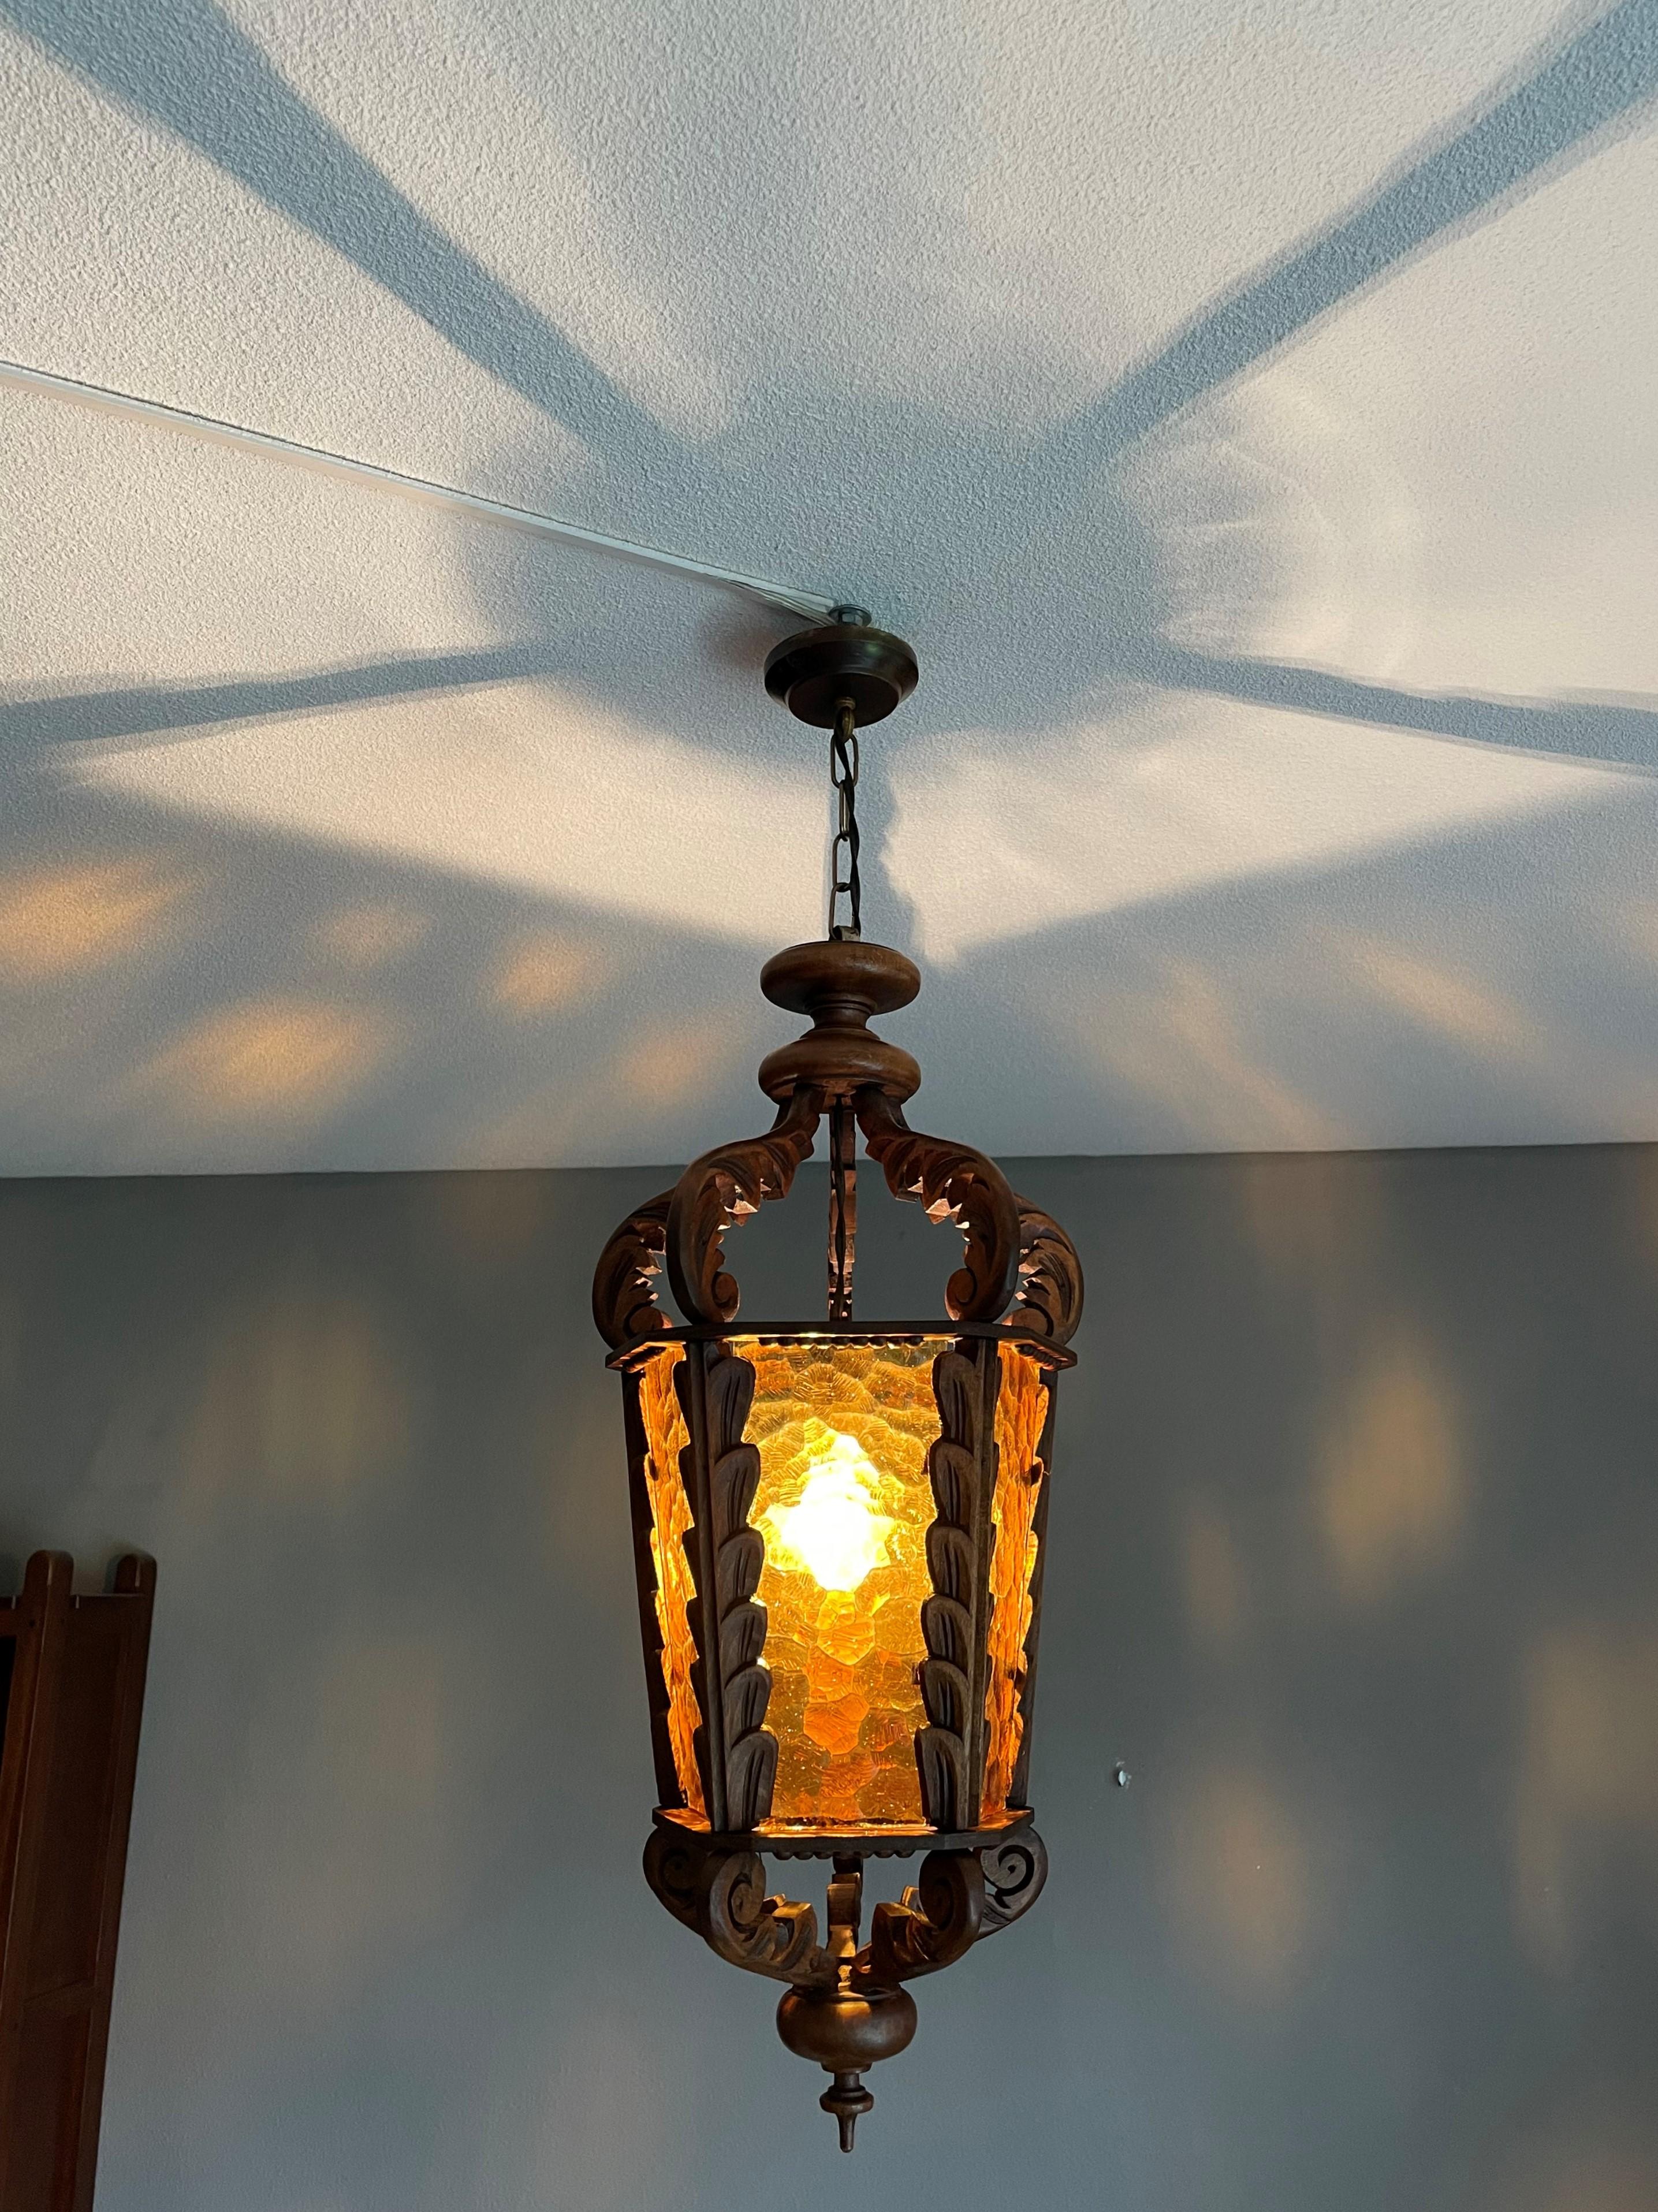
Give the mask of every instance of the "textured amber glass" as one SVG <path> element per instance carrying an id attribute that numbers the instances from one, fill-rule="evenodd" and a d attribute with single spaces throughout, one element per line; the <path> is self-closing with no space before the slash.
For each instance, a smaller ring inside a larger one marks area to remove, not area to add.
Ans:
<path id="1" fill-rule="evenodd" d="M 1025 1647 L 1033 1613 L 1031 1586 L 1039 1547 L 1034 1523 L 1045 1469 L 1038 1453 L 1047 1418 L 1048 1389 L 1039 1362 L 1011 1344 L 1000 1347 L 1000 1384 L 994 1421 L 999 1462 L 991 1507 L 994 1535 L 989 1576 L 993 1604 L 988 1638 L 989 1668 L 986 1703 L 987 1745 L 982 1816 L 987 1821 L 998 1820 L 1006 1809 L 1022 1735 L 1019 1701 L 1026 1674 Z"/>
<path id="2" fill-rule="evenodd" d="M 695 1656 L 687 1609 L 695 1590 L 683 1540 L 694 1518 L 680 1471 L 679 1452 L 689 1444 L 689 1432 L 674 1386 L 674 1370 L 685 1356 L 682 1346 L 674 1344 L 644 1363 L 640 1376 L 641 1407 L 647 1447 L 647 1474 L 652 1510 L 651 1549 L 656 1580 L 656 1612 L 664 1648 L 662 1656 L 669 1700 L 669 1729 L 676 1771 L 688 1808 L 703 1814 L 705 1803 L 694 1749 L 694 1733 L 700 1717 L 690 1671 Z"/>
<path id="3" fill-rule="evenodd" d="M 750 1339 L 732 1343 L 756 1368 L 756 1393 L 745 1435 L 760 1449 L 761 1477 L 750 1522 L 765 1538 L 766 1560 L 756 1594 L 768 1612 L 764 1660 L 774 1679 L 766 1723 L 780 1744 L 771 1822 L 835 1828 L 923 1826 L 912 1738 L 924 1718 L 914 1670 L 925 1655 L 919 1613 L 930 1590 L 924 1542 L 935 1510 L 925 1462 L 940 1426 L 932 1387 L 932 1360 L 946 1342 L 780 1345 Z"/>

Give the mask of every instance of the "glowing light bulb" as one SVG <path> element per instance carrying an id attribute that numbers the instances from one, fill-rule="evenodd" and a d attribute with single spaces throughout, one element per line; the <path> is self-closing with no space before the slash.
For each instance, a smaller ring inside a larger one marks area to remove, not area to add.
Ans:
<path id="1" fill-rule="evenodd" d="M 774 1532 L 777 1545 L 828 1591 L 853 1591 L 874 1567 L 890 1564 L 885 1540 L 895 1521 L 877 1510 L 878 1474 L 854 1437 L 829 1430 L 827 1446 L 814 1454 L 799 1500 L 792 1506 L 773 1506 L 762 1518 Z"/>

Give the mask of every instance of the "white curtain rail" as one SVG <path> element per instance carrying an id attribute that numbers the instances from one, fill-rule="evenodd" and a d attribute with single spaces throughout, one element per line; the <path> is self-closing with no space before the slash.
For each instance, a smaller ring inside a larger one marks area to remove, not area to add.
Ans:
<path id="1" fill-rule="evenodd" d="M 478 520 L 616 555 L 685 574 L 743 592 L 774 609 L 816 620 L 826 620 L 841 601 L 634 542 L 376 465 L 115 390 L 12 362 L 0 359 L 0 380 L 64 398 L 138 416 L 359 479 L 430 501 Z"/>

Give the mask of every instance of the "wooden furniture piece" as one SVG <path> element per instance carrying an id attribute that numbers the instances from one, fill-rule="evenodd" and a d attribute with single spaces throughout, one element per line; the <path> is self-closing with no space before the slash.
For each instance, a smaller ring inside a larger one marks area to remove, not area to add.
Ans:
<path id="1" fill-rule="evenodd" d="M 21 1595 L 0 1607 L 0 2212 L 88 2212 L 92 2206 L 117 1937 L 155 1587 L 155 1562 L 136 1554 L 118 1560 L 107 1595 L 73 1595 L 73 1561 L 65 1553 L 38 1552 L 29 1559 Z"/>

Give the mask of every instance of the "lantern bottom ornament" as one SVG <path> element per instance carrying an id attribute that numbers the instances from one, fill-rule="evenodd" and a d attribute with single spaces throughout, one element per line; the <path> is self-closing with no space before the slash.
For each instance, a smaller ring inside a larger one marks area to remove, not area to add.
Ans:
<path id="1" fill-rule="evenodd" d="M 1026 1817 L 988 1838 L 942 1837 L 923 1860 L 919 1884 L 905 1889 L 900 1902 L 875 1905 L 869 1942 L 859 1945 L 864 1864 L 870 1855 L 893 1856 L 894 1840 L 859 1838 L 855 1847 L 832 1851 L 825 1940 L 820 1942 L 814 1906 L 767 1893 L 761 1850 L 777 1847 L 772 1836 L 727 1839 L 695 1833 L 660 1813 L 644 1855 L 647 1880 L 662 1903 L 727 1962 L 788 1984 L 776 2010 L 779 2035 L 790 2051 L 822 2066 L 834 2079 L 818 2101 L 838 2123 L 841 2149 L 852 2151 L 857 2119 L 875 2102 L 861 2077 L 872 2064 L 904 2051 L 916 2032 L 917 2008 L 904 1983 L 954 1963 L 979 1939 L 1010 1924 L 1035 1902 L 1047 1873 L 1046 1850 Z"/>
<path id="2" fill-rule="evenodd" d="M 616 1230 L 596 1270 L 593 1314 L 623 1381 L 636 1569 L 659 1799 L 644 1870 L 660 1902 L 726 1961 L 786 1984 L 776 2015 L 782 2041 L 832 2076 L 822 2101 L 850 2151 L 871 2066 L 908 2046 L 917 2022 L 907 1983 L 946 1966 L 1029 1909 L 1047 1875 L 1028 1788 L 1057 1382 L 1082 1310 L 1082 1272 L 1069 1238 L 980 1152 L 911 1129 L 902 1110 L 921 1080 L 915 1060 L 868 1026 L 915 997 L 920 977 L 905 956 L 858 935 L 855 715 L 888 713 L 915 680 L 909 649 L 860 620 L 834 623 L 776 649 L 768 681 L 804 720 L 835 724 L 832 772 L 841 799 L 829 939 L 778 953 L 760 979 L 772 1003 L 811 1017 L 811 1029 L 763 1060 L 759 1080 L 778 1110 L 766 1134 L 714 1148 Z M 735 1325 L 740 1295 L 723 1247 L 732 1226 L 787 1191 L 825 1123 L 829 1173 L 827 1319 L 815 1325 Z M 962 1232 L 938 1319 L 868 1328 L 852 1316 L 859 1139 L 891 1192 Z M 826 1911 L 767 1891 L 763 1857 L 829 1862 Z M 920 1855 L 919 1881 L 861 1923 L 866 1862 Z M 674 1323 L 654 1295 L 665 1273 L 683 1321 Z M 835 924 L 835 899 L 850 890 L 852 921 Z"/>

